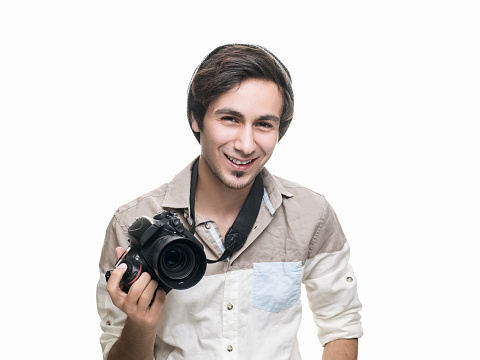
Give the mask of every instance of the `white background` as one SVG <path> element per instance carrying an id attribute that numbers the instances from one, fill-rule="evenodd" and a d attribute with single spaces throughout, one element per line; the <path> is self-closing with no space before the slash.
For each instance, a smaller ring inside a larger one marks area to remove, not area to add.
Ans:
<path id="1" fill-rule="evenodd" d="M 478 355 L 479 317 L 479 174 L 480 14 L 476 1 L 338 1 L 324 2 L 258 1 L 233 2 L 185 1 L 174 2 L 144 1 L 4 1 L 0 6 L 0 69 L 2 269 L 2 352 L 16 359 L 101 359 L 95 299 L 98 260 L 106 226 L 117 207 L 173 178 L 200 151 L 185 117 L 187 85 L 194 70 L 206 54 L 218 45 L 235 42 L 261 44 L 277 55 L 288 68 L 293 76 L 296 104 L 294 120 L 268 165 L 271 171 L 323 193 L 334 206 L 350 242 L 362 303 L 365 335 L 360 342 L 360 359 L 471 359 Z M 306 310 L 299 338 L 304 359 L 320 359 L 321 353 L 310 313 Z"/>

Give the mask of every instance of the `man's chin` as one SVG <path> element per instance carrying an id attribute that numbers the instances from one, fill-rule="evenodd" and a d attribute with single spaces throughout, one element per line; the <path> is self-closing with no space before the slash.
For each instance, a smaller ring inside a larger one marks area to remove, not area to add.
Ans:
<path id="1" fill-rule="evenodd" d="M 227 186 L 229 189 L 236 190 L 240 190 L 245 188 L 252 184 L 255 178 L 256 177 L 250 178 L 248 178 L 248 176 L 246 172 L 239 171 L 235 171 L 231 173 L 233 175 L 231 179 L 230 180 L 226 179 L 226 181 L 222 181 L 226 187 Z"/>

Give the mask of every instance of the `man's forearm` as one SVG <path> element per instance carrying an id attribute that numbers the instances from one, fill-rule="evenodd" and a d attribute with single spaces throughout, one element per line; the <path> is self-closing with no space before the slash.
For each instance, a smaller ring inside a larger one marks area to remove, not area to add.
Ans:
<path id="1" fill-rule="evenodd" d="M 358 339 L 339 339 L 328 343 L 324 346 L 322 360 L 357 360 L 358 348 Z"/>
<path id="2" fill-rule="evenodd" d="M 127 319 L 124 328 L 120 337 L 111 349 L 108 356 L 108 360 L 152 360 L 153 356 L 156 331 L 146 331 L 137 327 Z"/>

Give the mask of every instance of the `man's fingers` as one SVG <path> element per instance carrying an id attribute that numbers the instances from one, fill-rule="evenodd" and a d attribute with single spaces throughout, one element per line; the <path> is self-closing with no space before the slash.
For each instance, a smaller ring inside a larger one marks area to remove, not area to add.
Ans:
<path id="1" fill-rule="evenodd" d="M 138 301 L 139 310 L 143 311 L 144 312 L 148 311 L 149 308 L 158 286 L 158 284 L 155 280 L 151 280 L 148 284 L 146 288 L 145 288 Z"/>
<path id="2" fill-rule="evenodd" d="M 117 258 L 118 259 L 122 256 L 125 251 L 123 248 L 124 247 L 118 247 L 115 249 Z"/>
<path id="3" fill-rule="evenodd" d="M 157 288 L 156 293 L 154 300 L 151 305 L 151 308 L 156 311 L 162 309 L 166 299 L 166 294 L 163 288 Z"/>
<path id="4" fill-rule="evenodd" d="M 120 282 L 127 268 L 126 264 L 123 263 L 113 270 L 108 280 L 106 288 L 112 299 L 115 305 L 115 303 L 119 295 L 125 294 L 124 292 L 119 289 Z"/>
<path id="5" fill-rule="evenodd" d="M 128 295 L 124 304 L 130 309 L 136 308 L 140 298 L 147 287 L 151 280 L 151 276 L 145 271 L 132 285 L 129 290 Z"/>

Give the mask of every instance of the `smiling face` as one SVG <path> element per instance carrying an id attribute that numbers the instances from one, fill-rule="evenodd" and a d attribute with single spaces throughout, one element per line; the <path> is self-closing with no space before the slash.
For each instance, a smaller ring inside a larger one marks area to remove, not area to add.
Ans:
<path id="1" fill-rule="evenodd" d="M 272 154 L 278 139 L 280 118 L 282 113 L 282 97 L 275 82 L 258 79 L 249 79 L 217 98 L 207 109 L 203 123 L 203 129 L 199 128 L 196 119 L 192 118 L 192 129 L 200 133 L 201 155 L 199 167 L 199 174 L 204 180 L 218 181 L 229 189 L 242 189 L 252 184 L 256 176 L 262 169 Z"/>

